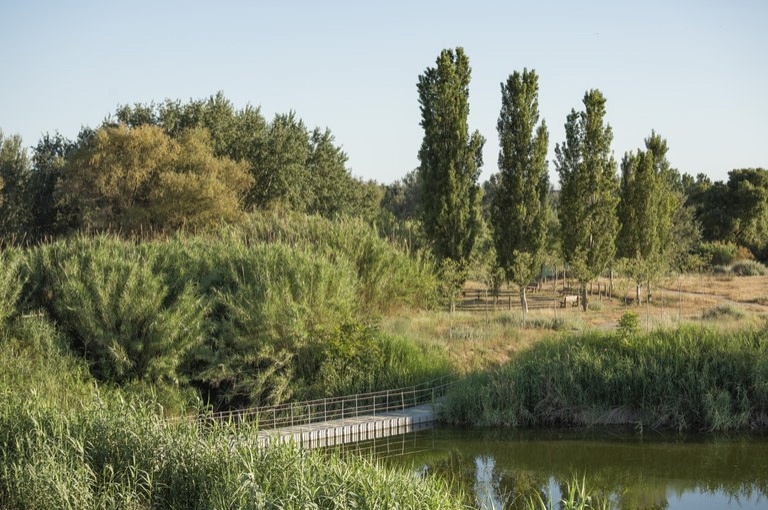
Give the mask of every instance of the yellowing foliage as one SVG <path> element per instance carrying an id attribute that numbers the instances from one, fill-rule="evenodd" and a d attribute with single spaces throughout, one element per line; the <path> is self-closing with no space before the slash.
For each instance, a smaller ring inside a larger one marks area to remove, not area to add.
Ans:
<path id="1" fill-rule="evenodd" d="M 61 202 L 75 205 L 80 227 L 98 230 L 114 230 L 126 233 L 136 232 L 141 229 L 162 231 L 181 227 L 204 228 L 223 222 L 234 223 L 242 220 L 241 198 L 253 183 L 246 166 L 226 158 L 214 157 L 209 132 L 201 129 L 190 130 L 173 140 L 157 126 L 144 125 L 133 128 L 120 125 L 98 129 L 90 141 L 79 151 L 68 165 L 58 190 L 58 197 Z"/>

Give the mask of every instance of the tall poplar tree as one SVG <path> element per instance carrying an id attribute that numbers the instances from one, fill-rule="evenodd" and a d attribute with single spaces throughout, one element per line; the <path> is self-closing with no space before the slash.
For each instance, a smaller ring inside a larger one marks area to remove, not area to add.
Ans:
<path id="1" fill-rule="evenodd" d="M 620 228 L 617 240 L 617 254 L 627 260 L 630 275 L 636 282 L 636 302 L 640 303 L 640 285 L 645 282 L 650 286 L 650 281 L 665 270 L 675 246 L 672 237 L 673 218 L 676 208 L 681 206 L 682 198 L 673 191 L 670 166 L 666 158 L 667 142 L 653 131 L 651 136 L 645 140 L 646 150 L 625 154 L 621 166 L 620 202 L 618 208 Z"/>
<path id="2" fill-rule="evenodd" d="M 527 313 L 526 287 L 540 270 L 546 241 L 547 227 L 547 196 L 549 184 L 546 156 L 548 148 L 548 132 L 544 120 L 539 125 L 538 94 L 538 77 L 535 72 L 524 69 L 522 74 L 516 71 L 501 86 L 502 104 L 497 126 L 500 146 L 498 187 L 494 195 L 491 210 L 491 223 L 498 267 L 502 268 L 508 281 L 512 281 L 520 288 L 521 309 Z"/>
<path id="3" fill-rule="evenodd" d="M 476 131 L 470 135 L 467 120 L 469 113 L 469 86 L 471 71 L 468 58 L 462 48 L 443 50 L 437 59 L 435 67 L 427 69 L 418 79 L 418 90 L 424 136 L 418 156 L 420 161 L 419 173 L 422 184 L 422 217 L 425 232 L 432 245 L 433 252 L 446 269 L 445 275 L 452 274 L 454 286 L 461 285 L 465 279 L 464 275 L 477 235 L 479 224 L 479 187 L 477 183 L 482 162 L 483 137 Z"/>
<path id="4" fill-rule="evenodd" d="M 605 122 L 605 98 L 600 91 L 594 89 L 586 92 L 583 101 L 585 108 L 583 112 L 570 111 L 565 125 L 566 139 L 562 145 L 556 145 L 556 167 L 560 176 L 561 192 L 558 214 L 561 225 L 563 255 L 579 285 L 583 310 L 587 310 L 586 284 L 602 273 L 615 255 L 615 241 L 618 229 L 616 210 L 618 201 L 616 171 L 616 163 L 611 152 L 612 130 Z"/>

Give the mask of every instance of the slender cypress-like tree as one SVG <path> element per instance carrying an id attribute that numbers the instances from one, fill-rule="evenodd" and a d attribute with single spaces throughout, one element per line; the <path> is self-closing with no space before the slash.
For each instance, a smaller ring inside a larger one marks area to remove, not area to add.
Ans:
<path id="1" fill-rule="evenodd" d="M 563 255 L 572 273 L 579 283 L 583 310 L 587 310 L 586 284 L 604 271 L 614 256 L 618 222 L 616 214 L 618 199 L 617 191 L 616 164 L 611 152 L 612 130 L 604 121 L 606 100 L 600 91 L 594 89 L 586 92 L 583 101 L 586 110 L 578 113 L 574 110 L 569 114 L 565 125 L 566 139 L 563 144 L 556 145 L 556 166 L 560 177 L 561 191 L 558 215 L 561 222 Z"/>
<path id="2" fill-rule="evenodd" d="M 469 86 L 471 71 L 468 58 L 461 48 L 443 50 L 437 59 L 435 68 L 429 68 L 418 78 L 418 89 L 424 135 L 419 154 L 419 173 L 422 184 L 422 218 L 425 232 L 431 244 L 433 252 L 446 269 L 445 274 L 453 274 L 454 287 L 463 284 L 465 271 L 474 245 L 479 225 L 479 189 L 477 182 L 482 161 L 483 137 L 476 131 L 470 135 L 467 120 L 469 112 Z"/>
<path id="3" fill-rule="evenodd" d="M 646 150 L 625 154 L 621 166 L 620 202 L 618 208 L 620 227 L 617 240 L 617 254 L 621 257 L 627 259 L 629 272 L 636 284 L 636 302 L 640 303 L 640 285 L 645 282 L 650 287 L 650 281 L 663 272 L 668 264 L 669 255 L 675 247 L 672 238 L 673 216 L 676 208 L 681 206 L 682 197 L 678 196 L 672 187 L 670 166 L 666 158 L 667 144 L 657 133 L 653 132 L 645 141 Z"/>
<path id="4" fill-rule="evenodd" d="M 526 287 L 540 270 L 546 241 L 547 225 L 547 196 L 549 184 L 546 157 L 548 146 L 548 132 L 544 120 L 539 125 L 538 96 L 538 77 L 535 72 L 524 69 L 522 74 L 516 71 L 501 85 L 502 104 L 497 126 L 499 136 L 500 150 L 498 163 L 500 171 L 497 190 L 492 201 L 491 220 L 498 267 L 503 269 L 507 279 L 519 287 L 522 312 L 527 313 Z"/>

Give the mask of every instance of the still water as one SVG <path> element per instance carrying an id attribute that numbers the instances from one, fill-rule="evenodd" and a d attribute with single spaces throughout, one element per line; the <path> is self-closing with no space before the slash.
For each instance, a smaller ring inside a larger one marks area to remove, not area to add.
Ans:
<path id="1" fill-rule="evenodd" d="M 421 476 L 440 476 L 450 480 L 454 487 L 460 486 L 479 508 L 524 508 L 527 500 L 538 492 L 545 501 L 551 498 L 555 508 L 567 483 L 577 478 L 614 509 L 667 509 L 671 510 L 742 509 L 768 509 L 768 436 L 742 435 L 664 435 L 653 432 L 591 430 L 581 431 L 494 432 L 446 428 L 437 428 L 359 444 L 345 449 L 373 455 L 384 463 L 412 471 Z"/>

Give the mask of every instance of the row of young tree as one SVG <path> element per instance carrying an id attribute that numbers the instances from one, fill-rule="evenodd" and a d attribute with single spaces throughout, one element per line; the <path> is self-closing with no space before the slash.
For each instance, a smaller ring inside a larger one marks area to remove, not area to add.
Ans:
<path id="1" fill-rule="evenodd" d="M 409 244 L 430 247 L 453 291 L 463 282 L 469 266 L 481 259 L 494 275 L 520 286 L 522 307 L 526 307 L 525 286 L 539 274 L 543 263 L 566 263 L 584 293 L 588 282 L 619 262 L 639 285 L 670 269 L 690 269 L 690 255 L 700 238 L 742 246 L 747 255 L 768 259 L 768 171 L 761 169 L 733 170 L 727 183 L 712 182 L 705 176 L 682 175 L 667 162 L 667 141 L 654 132 L 645 141 L 645 148 L 624 155 L 619 165 L 611 152 L 612 131 L 605 121 L 605 97 L 596 89 L 584 94 L 584 109 L 567 115 L 564 141 L 555 145 L 555 165 L 561 181 L 556 191 L 548 179 L 549 132 L 538 110 L 538 77 L 534 71 L 514 72 L 501 86 L 501 109 L 497 126 L 500 145 L 499 172 L 478 187 L 484 137 L 468 128 L 470 64 L 462 48 L 442 51 L 435 64 L 418 77 L 418 91 L 424 137 L 419 152 L 419 168 L 394 184 L 383 185 L 354 178 L 346 165 L 347 158 L 328 129 L 308 129 L 294 113 L 278 115 L 268 122 L 255 107 L 236 108 L 221 93 L 206 99 L 121 106 L 96 129 L 83 128 L 75 141 L 47 133 L 29 153 L 18 136 L 0 137 L 0 242 L 35 242 L 76 232 L 165 233 L 183 229 L 204 229 L 242 221 L 249 210 L 277 208 L 330 217 L 352 215 L 376 222 L 383 234 L 406 237 Z"/>
<path id="2" fill-rule="evenodd" d="M 29 154 L 18 136 L 4 137 L 0 131 L 0 238 L 32 242 L 77 231 L 114 231 L 129 235 L 141 231 L 169 232 L 180 228 L 205 228 L 222 223 L 238 223 L 248 210 L 281 208 L 329 217 L 345 214 L 371 218 L 377 214 L 381 192 L 380 185 L 354 178 L 346 166 L 347 158 L 328 129 L 309 129 L 293 112 L 277 115 L 268 123 L 256 107 L 237 109 L 220 93 L 207 99 L 121 106 L 96 129 L 83 128 L 75 141 L 57 134 L 45 134 Z"/>
<path id="3" fill-rule="evenodd" d="M 480 207 L 481 190 L 477 183 L 484 139 L 478 132 L 468 133 L 470 64 L 462 48 L 443 50 L 435 64 L 419 77 L 418 87 L 424 137 L 419 153 L 420 167 L 385 195 L 394 212 L 412 214 L 417 209 L 428 241 L 442 266 L 444 277 L 453 280 L 457 288 L 463 283 L 484 217 L 490 226 L 495 267 L 505 280 L 519 286 L 522 310 L 527 310 L 526 288 L 539 274 L 547 258 L 565 261 L 573 278 L 578 281 L 582 307 L 587 310 L 587 284 L 619 263 L 638 286 L 646 284 L 671 269 L 684 269 L 703 231 L 705 239 L 732 242 L 749 248 L 755 257 L 768 257 L 768 171 L 761 169 L 733 170 L 727 184 L 712 183 L 702 175 L 694 180 L 669 166 L 667 141 L 653 131 L 645 141 L 645 148 L 623 155 L 619 177 L 611 148 L 612 130 L 605 120 L 606 99 L 599 90 L 586 91 L 582 111 L 572 110 L 566 117 L 564 141 L 555 145 L 555 165 L 561 185 L 557 193 L 550 188 L 547 159 L 549 134 L 538 108 L 538 77 L 534 70 L 513 73 L 501 87 L 501 109 L 497 125 L 500 149 L 497 173 L 486 186 L 485 207 Z M 416 197 L 421 198 L 414 208 L 406 205 Z"/>

